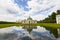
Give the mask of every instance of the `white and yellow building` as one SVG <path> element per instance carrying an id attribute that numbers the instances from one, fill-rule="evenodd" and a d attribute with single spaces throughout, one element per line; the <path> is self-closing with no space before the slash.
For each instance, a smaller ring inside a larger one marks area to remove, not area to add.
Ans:
<path id="1" fill-rule="evenodd" d="M 56 15 L 56 20 L 57 24 L 60 24 L 60 15 Z"/>
<path id="2" fill-rule="evenodd" d="M 30 16 L 26 19 L 28 20 L 22 20 L 21 23 L 24 24 L 33 24 L 37 23 L 37 21 L 32 19 Z"/>

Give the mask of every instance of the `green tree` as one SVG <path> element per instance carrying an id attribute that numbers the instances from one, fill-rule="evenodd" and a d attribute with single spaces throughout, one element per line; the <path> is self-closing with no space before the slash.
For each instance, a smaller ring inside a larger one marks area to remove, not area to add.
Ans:
<path id="1" fill-rule="evenodd" d="M 57 15 L 60 15 L 60 10 L 57 10 Z"/>

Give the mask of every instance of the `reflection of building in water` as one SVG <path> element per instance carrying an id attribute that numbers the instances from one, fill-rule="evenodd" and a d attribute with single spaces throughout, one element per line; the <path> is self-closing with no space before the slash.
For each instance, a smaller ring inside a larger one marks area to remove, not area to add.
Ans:
<path id="1" fill-rule="evenodd" d="M 56 15 L 56 20 L 57 24 L 60 24 L 60 15 Z"/>
<path id="2" fill-rule="evenodd" d="M 26 19 L 28 20 L 22 20 L 21 23 L 24 24 L 32 24 L 35 23 L 33 24 L 37 23 L 37 21 L 32 19 L 30 16 Z"/>
<path id="3" fill-rule="evenodd" d="M 23 29 L 36 29 L 38 27 L 34 26 L 23 26 Z"/>

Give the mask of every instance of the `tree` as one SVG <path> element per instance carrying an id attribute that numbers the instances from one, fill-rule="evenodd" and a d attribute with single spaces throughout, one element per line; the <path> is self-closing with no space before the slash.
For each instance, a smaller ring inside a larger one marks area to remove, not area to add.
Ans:
<path id="1" fill-rule="evenodd" d="M 57 15 L 60 15 L 60 10 L 57 10 Z"/>
<path id="2" fill-rule="evenodd" d="M 40 22 L 47 23 L 56 23 L 56 15 L 59 14 L 60 14 L 60 10 L 57 10 L 57 13 L 53 12 L 52 13 L 51 15 L 50 15 L 46 18 L 45 19 L 40 21 Z"/>

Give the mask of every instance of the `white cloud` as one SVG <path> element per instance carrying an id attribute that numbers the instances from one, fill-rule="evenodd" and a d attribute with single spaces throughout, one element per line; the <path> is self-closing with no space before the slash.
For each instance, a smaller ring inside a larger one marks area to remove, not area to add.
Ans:
<path id="1" fill-rule="evenodd" d="M 47 17 L 47 16 L 40 14 L 39 15 L 31 16 L 33 19 L 34 20 L 38 20 L 39 21 Z"/>
<path id="2" fill-rule="evenodd" d="M 24 11 L 23 8 L 21 8 L 15 3 L 13 1 L 15 0 L 0 0 L 0 19 L 2 21 L 2 20 L 5 20 L 5 21 L 16 21 L 17 20 L 20 19 L 22 20 L 26 18 L 30 15 L 34 20 L 41 20 L 48 16 L 47 15 L 50 15 L 52 11 L 53 12 L 53 11 L 56 11 L 57 9 L 60 9 L 60 0 L 32 0 L 27 2 L 28 5 L 28 8 L 31 8 L 31 10 L 28 11 Z M 45 10 L 46 8 L 49 8 L 50 6 L 55 6 L 54 8 L 52 8 L 50 10 L 47 10 L 48 12 L 44 11 L 42 13 L 39 13 L 37 14 L 38 11 Z M 14 11 L 14 12 L 18 12 L 16 14 L 13 14 L 7 11 L 7 10 Z M 21 16 L 18 16 L 16 14 L 17 14 Z M 47 14 L 47 15 L 44 14 Z M 23 1 L 23 0 L 22 0 Z M 50 12 L 49 11 L 50 11 Z M 35 13 L 36 13 L 36 14 Z M 34 14 L 34 15 L 33 14 Z M 32 15 L 33 15 L 33 16 Z"/>
<path id="3" fill-rule="evenodd" d="M 31 15 L 36 13 L 36 15 L 33 17 L 33 19 L 40 20 L 43 19 L 48 16 L 47 15 L 50 15 L 52 12 L 57 10 L 56 4 L 58 3 L 56 1 L 52 1 L 52 0 L 33 0 L 28 2 L 29 7 L 33 9 L 28 12 L 29 13 L 29 16 L 31 14 Z M 36 12 L 41 11 L 41 10 L 44 10 L 52 6 L 55 6 L 54 8 L 50 8 L 49 10 L 46 10 L 47 12 L 44 11 L 42 11 L 43 12 L 38 14 Z M 46 15 L 46 14 L 48 14 Z M 57 5 L 58 6 L 58 5 Z M 50 11 L 50 12 L 49 12 Z M 47 13 L 48 12 L 48 13 Z M 45 15 L 44 14 L 45 14 Z"/>
<path id="4" fill-rule="evenodd" d="M 1 0 L 0 3 L 0 21 L 17 21 L 15 20 L 19 19 L 19 17 L 15 17 L 15 15 L 14 15 L 11 13 L 10 13 L 7 11 L 8 9 L 12 11 L 16 11 L 19 12 L 15 14 L 19 14 L 23 13 L 23 10 L 16 5 L 18 4 L 14 4 L 12 0 Z"/>

